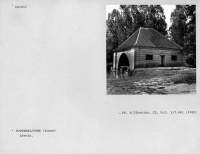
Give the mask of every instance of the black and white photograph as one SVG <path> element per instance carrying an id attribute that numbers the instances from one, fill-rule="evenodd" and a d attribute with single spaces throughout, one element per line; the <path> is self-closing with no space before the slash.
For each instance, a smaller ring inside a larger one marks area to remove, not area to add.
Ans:
<path id="1" fill-rule="evenodd" d="M 196 0 L 186 1 L 175 0 L 171 1 L 161 0 L 150 1 L 146 0 L 100 0 L 13 0 L 0 0 L 0 154 L 200 154 L 200 113 L 199 74 L 200 70 L 199 55 L 200 48 L 199 41 L 199 27 L 200 1 Z"/>
<path id="2" fill-rule="evenodd" d="M 145 95 L 143 94 L 151 95 L 155 94 L 159 95 L 176 94 L 196 94 L 196 5 L 106 5 L 106 51 L 107 93 L 109 95 Z"/>

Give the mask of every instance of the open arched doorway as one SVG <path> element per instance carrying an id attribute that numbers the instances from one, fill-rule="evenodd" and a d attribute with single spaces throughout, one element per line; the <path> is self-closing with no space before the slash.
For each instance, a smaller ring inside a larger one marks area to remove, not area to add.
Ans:
<path id="1" fill-rule="evenodd" d="M 121 67 L 129 67 L 129 61 L 127 56 L 124 52 L 120 57 L 118 65 L 119 70 Z"/>

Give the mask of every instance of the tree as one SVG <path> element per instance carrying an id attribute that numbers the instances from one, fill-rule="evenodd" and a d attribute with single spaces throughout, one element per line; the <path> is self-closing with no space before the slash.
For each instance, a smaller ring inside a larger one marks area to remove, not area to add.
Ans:
<path id="1" fill-rule="evenodd" d="M 119 46 L 119 44 L 121 44 L 123 36 L 124 38 L 123 27 L 123 20 L 121 15 L 118 10 L 114 9 L 111 14 L 110 12 L 108 15 L 108 20 L 106 22 L 106 42 L 107 58 L 107 62 L 111 62 L 112 60 L 112 55 L 111 51 Z"/>
<path id="2" fill-rule="evenodd" d="M 186 15 L 188 20 L 187 21 L 187 34 L 185 38 L 185 49 L 187 55 L 188 53 L 188 58 L 186 60 L 187 63 L 193 65 L 193 67 L 196 67 L 196 9 L 195 5 L 186 5 L 185 10 L 186 8 Z"/>
<path id="3" fill-rule="evenodd" d="M 109 12 L 108 18 L 106 21 L 106 42 L 107 58 L 107 62 L 111 62 L 112 60 L 112 51 L 118 47 L 139 28 L 142 27 L 153 28 L 162 34 L 165 35 L 167 34 L 166 27 L 167 29 L 167 25 L 165 21 L 165 17 L 163 9 L 160 5 L 120 5 L 119 9 L 121 10 L 119 11 L 115 9 L 110 13 Z"/>
<path id="4" fill-rule="evenodd" d="M 170 31 L 170 33 L 172 40 L 173 41 L 182 47 L 184 47 L 185 37 L 187 31 L 187 27 L 186 23 L 187 19 L 185 12 L 185 7 L 180 5 L 177 5 L 173 12 L 171 14 L 171 23 L 172 23 L 169 29 Z"/>
<path id="5" fill-rule="evenodd" d="M 123 16 L 125 20 L 124 21 L 126 25 L 126 29 L 127 27 L 131 33 L 131 34 L 139 28 L 142 27 L 153 28 L 161 33 L 161 34 L 165 35 L 167 34 L 166 27 L 167 29 L 167 25 L 165 21 L 166 18 L 165 17 L 163 9 L 160 5 L 120 5 L 120 9 L 122 10 L 122 16 Z"/>
<path id="6" fill-rule="evenodd" d="M 163 8 L 159 5 L 151 5 L 149 6 L 142 6 L 144 10 L 144 7 L 147 9 L 145 9 L 146 11 L 146 16 L 145 20 L 147 21 L 145 25 L 145 27 L 150 28 L 152 28 L 156 30 L 160 33 L 164 35 L 164 37 L 167 33 L 166 29 L 167 29 L 166 17 L 165 17 Z"/>
<path id="7" fill-rule="evenodd" d="M 182 53 L 186 54 L 188 57 L 186 60 L 186 62 L 194 67 L 196 67 L 196 9 L 195 5 L 177 5 L 171 15 L 171 22 L 172 24 L 169 29 L 170 30 L 170 34 L 173 41 L 183 47 L 183 49 Z"/>

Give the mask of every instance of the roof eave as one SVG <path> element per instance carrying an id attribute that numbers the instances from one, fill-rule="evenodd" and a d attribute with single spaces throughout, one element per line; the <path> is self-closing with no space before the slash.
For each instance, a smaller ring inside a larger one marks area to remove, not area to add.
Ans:
<path id="1" fill-rule="evenodd" d="M 112 52 L 121 52 L 129 50 L 133 48 L 152 48 L 156 49 L 169 50 L 169 49 L 172 50 L 182 50 L 182 47 L 178 49 L 179 48 L 169 48 L 159 47 L 145 46 L 141 46 L 135 45 L 127 48 L 119 49 L 112 50 L 114 51 Z"/>
<path id="2" fill-rule="evenodd" d="M 112 51 L 115 52 L 121 52 L 129 50 L 135 47 L 136 46 L 131 46 L 127 48 L 118 49 L 118 48 Z"/>
<path id="3" fill-rule="evenodd" d="M 118 50 L 119 50 L 119 48 L 131 38 L 136 32 L 140 30 L 140 29 L 137 30 L 124 41 L 119 47 L 112 51 L 114 52 Z M 121 50 L 121 49 L 120 48 L 120 50 Z"/>
<path id="4" fill-rule="evenodd" d="M 181 50 L 181 48 L 171 48 L 159 47 L 145 46 L 134 46 L 137 47 L 141 48 L 139 47 L 146 48 L 153 48 L 160 49 L 164 49 L 177 50 Z"/>

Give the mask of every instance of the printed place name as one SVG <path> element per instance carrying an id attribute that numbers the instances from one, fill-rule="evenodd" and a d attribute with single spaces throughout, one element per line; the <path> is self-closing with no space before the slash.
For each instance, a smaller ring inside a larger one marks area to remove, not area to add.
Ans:
<path id="1" fill-rule="evenodd" d="M 15 132 L 18 134 L 19 132 L 19 137 L 33 137 L 33 134 L 38 133 L 55 133 L 56 131 L 56 129 L 17 129 L 14 131 L 12 129 L 12 132 Z"/>

